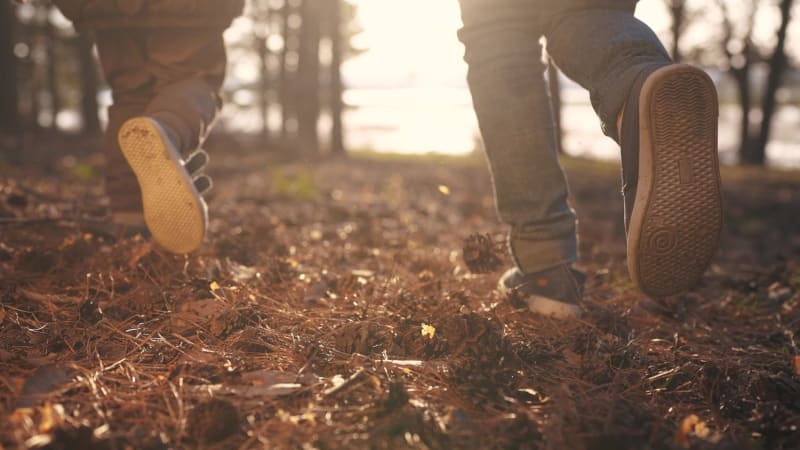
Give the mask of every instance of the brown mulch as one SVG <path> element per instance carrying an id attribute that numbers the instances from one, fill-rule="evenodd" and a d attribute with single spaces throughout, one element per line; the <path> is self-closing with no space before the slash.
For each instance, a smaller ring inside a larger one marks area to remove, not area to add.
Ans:
<path id="1" fill-rule="evenodd" d="M 757 176 L 726 178 L 727 229 L 722 249 L 701 286 L 687 295 L 660 301 L 643 299 L 627 278 L 618 174 L 601 164 L 568 160 L 575 204 L 580 216 L 582 264 L 589 277 L 584 318 L 568 324 L 530 315 L 518 299 L 502 297 L 493 288 L 502 270 L 511 264 L 502 244 L 504 228 L 496 221 L 488 175 L 482 164 L 425 158 L 419 161 L 354 159 L 306 165 L 274 165 L 262 153 L 231 150 L 214 161 L 215 187 L 208 244 L 189 257 L 169 255 L 138 237 L 126 238 L 96 231 L 84 217 L 102 212 L 95 157 L 57 160 L 46 167 L 0 169 L 0 449 L 32 448 L 151 449 L 180 448 L 415 448 L 682 449 L 800 449 L 800 378 L 795 365 L 800 318 L 800 183 Z"/>

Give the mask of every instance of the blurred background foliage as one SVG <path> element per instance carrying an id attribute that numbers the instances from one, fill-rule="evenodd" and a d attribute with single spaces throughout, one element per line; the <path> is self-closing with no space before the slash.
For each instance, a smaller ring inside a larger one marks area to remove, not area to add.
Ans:
<path id="1" fill-rule="evenodd" d="M 249 0 L 244 14 L 226 34 L 232 75 L 226 83 L 227 122 L 248 121 L 248 136 L 262 148 L 293 158 L 345 154 L 348 110 L 358 105 L 347 105 L 342 69 L 343 62 L 369 49 L 354 46 L 360 30 L 358 0 Z M 726 105 L 726 132 L 737 157 L 724 160 L 750 165 L 764 165 L 769 160 L 767 149 L 782 129 L 800 129 L 800 73 L 796 67 L 800 56 L 800 38 L 797 6 L 793 0 L 648 0 L 647 8 L 657 11 L 665 25 L 660 33 L 675 60 L 697 64 L 708 70 L 719 86 L 721 102 Z M 4 0 L 0 2 L 0 115 L 0 159 L 24 161 L 25 148 L 35 144 L 37 137 L 63 134 L 97 136 L 105 120 L 104 108 L 112 101 L 101 77 L 91 34 L 77 34 L 49 0 L 32 0 L 20 8 Z M 563 83 L 552 82 L 552 94 L 558 114 L 562 116 Z M 782 151 L 800 154 L 800 143 L 786 130 L 789 145 L 781 145 Z M 553 81 L 560 81 L 555 66 L 547 72 Z M 240 128 L 221 126 L 221 132 Z M 424 52 L 420 47 L 409 51 Z"/>

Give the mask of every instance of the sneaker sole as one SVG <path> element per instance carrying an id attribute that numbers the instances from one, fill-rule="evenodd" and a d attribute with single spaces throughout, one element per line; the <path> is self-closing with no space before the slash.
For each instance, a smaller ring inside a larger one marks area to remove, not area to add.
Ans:
<path id="1" fill-rule="evenodd" d="M 682 293 L 697 284 L 717 251 L 723 226 L 723 211 L 717 147 L 718 104 L 716 90 L 708 75 L 698 69 L 684 65 L 672 65 L 656 70 L 647 78 L 640 94 L 640 156 L 638 184 L 628 237 L 628 268 L 634 282 L 644 293 L 653 297 L 663 297 Z"/>
<path id="2" fill-rule="evenodd" d="M 165 133 L 157 123 L 148 118 L 133 118 L 124 123 L 119 132 L 118 139 L 123 154 L 138 180 L 142 196 L 145 221 L 155 241 L 169 251 L 178 254 L 184 254 L 195 250 L 203 243 L 207 221 L 207 207 L 184 167 L 178 152 L 166 138 Z"/>

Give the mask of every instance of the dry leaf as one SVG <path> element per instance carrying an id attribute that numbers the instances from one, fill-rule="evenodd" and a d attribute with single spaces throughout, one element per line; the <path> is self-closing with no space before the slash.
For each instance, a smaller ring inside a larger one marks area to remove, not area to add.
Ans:
<path id="1" fill-rule="evenodd" d="M 694 430 L 695 425 L 700 421 L 698 416 L 693 414 L 684 418 L 680 426 L 675 435 L 675 440 L 677 443 L 685 448 L 689 448 L 689 437 L 690 433 Z"/>
<path id="2" fill-rule="evenodd" d="M 240 283 L 248 281 L 257 276 L 258 272 L 256 268 L 242 265 L 234 263 L 231 263 L 230 267 L 230 271 L 234 281 Z"/>
<path id="3" fill-rule="evenodd" d="M 40 415 L 39 432 L 45 434 L 52 432 L 56 428 L 63 423 L 64 411 L 63 406 L 59 404 L 53 405 L 49 402 L 46 402 L 44 406 L 40 410 Z"/>
<path id="4" fill-rule="evenodd" d="M 794 356 L 793 363 L 794 361 L 793 367 L 794 365 L 794 373 L 799 376 L 800 376 L 800 356 Z"/>
<path id="5" fill-rule="evenodd" d="M 350 272 L 353 276 L 367 278 L 372 278 L 374 275 L 374 271 L 366 269 L 355 269 Z"/>
<path id="6" fill-rule="evenodd" d="M 436 328 L 434 326 L 422 323 L 421 328 L 421 332 L 423 337 L 428 337 L 432 340 L 434 337 L 436 332 Z"/>
<path id="7" fill-rule="evenodd" d="M 719 434 L 713 436 L 711 430 L 704 421 L 703 421 L 696 415 L 692 414 L 683 419 L 680 427 L 675 434 L 675 441 L 686 449 L 690 447 L 689 437 L 692 436 L 714 443 L 718 442 L 721 437 Z"/>

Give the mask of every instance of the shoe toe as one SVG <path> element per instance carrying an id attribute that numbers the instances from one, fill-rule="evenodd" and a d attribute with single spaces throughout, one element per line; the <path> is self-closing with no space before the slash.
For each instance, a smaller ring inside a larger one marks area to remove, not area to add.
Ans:
<path id="1" fill-rule="evenodd" d="M 498 285 L 498 290 L 507 295 L 514 294 L 527 305 L 528 309 L 537 314 L 562 320 L 579 318 L 582 312 L 579 304 L 582 294 L 582 286 L 586 277 L 580 272 L 563 265 L 537 273 L 525 274 L 517 268 L 508 269 L 500 279 Z"/>

